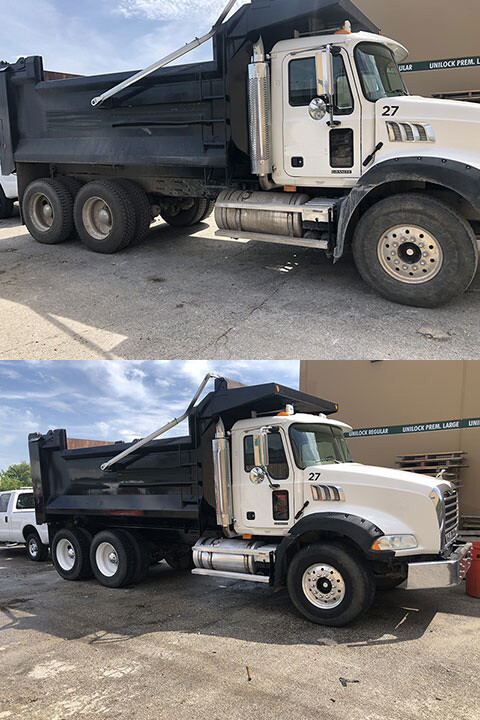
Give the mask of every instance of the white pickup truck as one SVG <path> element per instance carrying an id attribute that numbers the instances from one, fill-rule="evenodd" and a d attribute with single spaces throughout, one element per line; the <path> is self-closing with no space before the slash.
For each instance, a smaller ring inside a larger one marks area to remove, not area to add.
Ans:
<path id="1" fill-rule="evenodd" d="M 48 528 L 47 524 L 37 525 L 35 517 L 33 489 L 29 488 L 0 492 L 0 544 L 5 543 L 25 543 L 27 554 L 30 559 L 37 562 L 45 560 L 48 554 Z"/>
<path id="2" fill-rule="evenodd" d="M 10 218 L 13 212 L 14 203 L 18 198 L 17 180 L 16 175 L 7 175 L 9 176 L 2 175 L 0 167 L 0 220 Z"/>

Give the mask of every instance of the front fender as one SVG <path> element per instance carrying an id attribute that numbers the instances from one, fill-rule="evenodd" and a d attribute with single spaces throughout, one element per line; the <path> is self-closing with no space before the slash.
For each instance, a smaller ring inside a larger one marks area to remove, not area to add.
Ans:
<path id="1" fill-rule="evenodd" d="M 453 191 L 465 199 L 474 209 L 480 213 L 480 170 L 471 166 L 458 162 L 440 158 L 409 157 L 386 160 L 373 167 L 362 176 L 357 185 L 346 198 L 342 200 L 338 214 L 337 233 L 337 242 L 334 252 L 335 260 L 343 255 L 346 238 L 349 232 L 354 214 L 364 200 L 375 190 L 384 185 L 402 182 L 410 183 L 426 182 Z"/>
<path id="2" fill-rule="evenodd" d="M 345 537 L 352 541 L 365 555 L 378 560 L 378 553 L 370 549 L 375 539 L 386 534 L 377 526 L 363 518 L 346 513 L 334 512 L 319 512 L 307 516 L 298 521 L 289 531 L 278 546 L 276 553 L 275 568 L 273 584 L 274 588 L 278 588 L 284 585 L 289 549 L 296 543 L 300 536 L 310 533 L 324 533 L 333 537 Z M 393 557 L 394 551 L 382 552 L 382 558 Z"/>

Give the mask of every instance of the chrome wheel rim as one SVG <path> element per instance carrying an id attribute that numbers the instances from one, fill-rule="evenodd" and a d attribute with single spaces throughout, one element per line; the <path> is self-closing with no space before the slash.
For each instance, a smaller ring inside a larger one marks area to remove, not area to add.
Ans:
<path id="1" fill-rule="evenodd" d="M 395 226 L 384 233 L 378 242 L 377 253 L 381 266 L 388 275 L 403 283 L 412 284 L 420 284 L 432 280 L 441 270 L 444 258 L 442 249 L 437 239 L 423 228 L 411 225 L 413 226 Z"/>
<path id="2" fill-rule="evenodd" d="M 51 203 L 47 196 L 42 193 L 33 193 L 29 200 L 28 207 L 28 214 L 36 230 L 40 232 L 47 232 L 52 227 L 54 220 L 54 211 Z"/>
<path id="3" fill-rule="evenodd" d="M 117 552 L 113 545 L 107 542 L 102 542 L 97 547 L 95 555 L 95 559 L 97 567 L 101 574 L 107 577 L 112 577 L 117 572 L 119 563 Z"/>
<path id="4" fill-rule="evenodd" d="M 332 609 L 338 606 L 343 600 L 345 596 L 345 582 L 340 572 L 334 567 L 324 563 L 317 563 L 310 566 L 304 573 L 302 579 L 302 588 L 305 595 L 311 604 L 318 608 L 328 609 Z"/>
<path id="5" fill-rule="evenodd" d="M 70 571 L 74 567 L 76 559 L 76 555 L 75 550 L 72 544 L 69 540 L 65 539 L 61 539 L 58 543 L 56 547 L 56 556 L 59 566 L 65 571 Z"/>
<path id="6" fill-rule="evenodd" d="M 108 238 L 112 230 L 113 224 L 113 219 L 112 212 L 108 204 L 102 199 L 98 197 L 90 197 L 84 204 L 82 210 L 82 221 L 85 228 L 90 236 L 98 240 L 104 240 Z"/>
<path id="7" fill-rule="evenodd" d="M 37 541 L 33 538 L 32 537 L 29 541 L 28 546 L 29 553 L 32 557 L 36 557 L 38 553 L 38 546 Z"/>

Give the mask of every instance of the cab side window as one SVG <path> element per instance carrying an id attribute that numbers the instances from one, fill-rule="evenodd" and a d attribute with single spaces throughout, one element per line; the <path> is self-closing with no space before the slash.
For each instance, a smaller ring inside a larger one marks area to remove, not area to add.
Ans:
<path id="1" fill-rule="evenodd" d="M 0 512 L 3 513 L 7 512 L 11 493 L 5 493 L 0 495 Z"/>
<path id="2" fill-rule="evenodd" d="M 292 60 L 289 64 L 289 99 L 290 105 L 295 107 L 308 106 L 313 98 L 317 96 L 317 78 L 315 57 Z"/>
<path id="3" fill-rule="evenodd" d="M 318 96 L 317 80 L 316 59 L 312 57 L 293 60 L 289 62 L 289 101 L 291 106 L 295 107 L 308 106 L 313 98 Z M 347 115 L 352 113 L 354 109 L 353 95 L 342 55 L 332 57 L 333 64 L 334 86 L 334 115 Z"/>
<path id="4" fill-rule="evenodd" d="M 26 509 L 31 510 L 29 509 L 34 509 L 34 500 L 33 493 L 23 493 L 18 495 L 16 506 L 16 509 L 24 510 Z"/>
<path id="5" fill-rule="evenodd" d="M 281 434 L 270 434 L 268 437 L 269 461 L 268 470 L 271 478 L 278 480 L 287 479 L 289 475 L 289 470 L 282 439 Z M 244 468 L 246 472 L 250 472 L 254 466 L 253 436 L 249 435 L 244 437 Z"/>

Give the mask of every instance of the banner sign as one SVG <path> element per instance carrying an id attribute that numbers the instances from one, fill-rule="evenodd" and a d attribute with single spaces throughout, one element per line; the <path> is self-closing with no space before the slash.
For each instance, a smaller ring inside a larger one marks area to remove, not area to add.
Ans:
<path id="1" fill-rule="evenodd" d="M 468 68 L 475 67 L 480 68 L 480 56 L 470 56 L 470 57 L 418 62 L 400 64 L 399 68 L 402 73 L 422 71 L 440 70 L 451 69 Z"/>
<path id="2" fill-rule="evenodd" d="M 480 418 L 474 418 L 472 419 L 466 419 L 443 421 L 419 424 L 390 426 L 356 429 L 349 433 L 345 433 L 345 437 L 350 438 L 369 437 L 405 434 L 410 434 L 458 429 L 465 429 L 480 428 Z"/>

